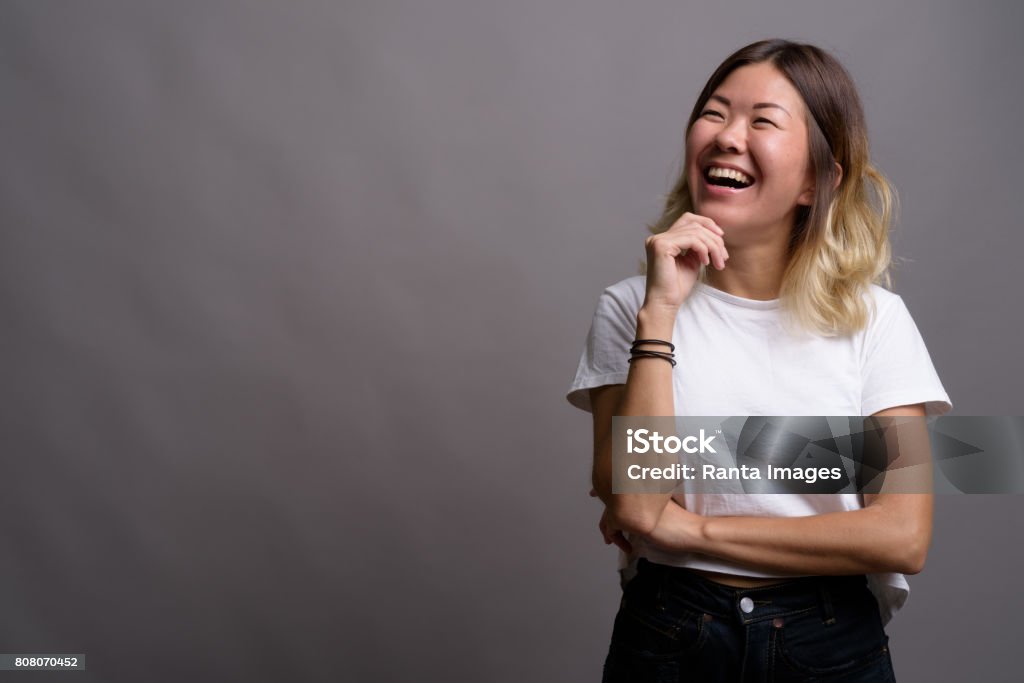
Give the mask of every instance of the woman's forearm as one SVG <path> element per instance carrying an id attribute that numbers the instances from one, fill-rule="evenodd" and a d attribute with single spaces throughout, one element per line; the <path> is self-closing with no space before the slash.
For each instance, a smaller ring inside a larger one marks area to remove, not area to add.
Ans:
<path id="1" fill-rule="evenodd" d="M 684 211 L 667 230 L 650 236 L 645 241 L 647 264 L 644 300 L 637 314 L 636 339 L 671 341 L 680 308 L 690 295 L 703 267 L 725 268 L 729 256 L 724 239 L 725 230 L 710 218 Z M 672 370 L 675 364 L 666 362 L 664 358 L 642 356 L 633 358 L 621 402 L 608 411 L 608 405 L 594 412 L 595 420 L 605 432 L 603 441 L 595 439 L 595 459 L 594 486 L 612 514 L 612 522 L 629 531 L 647 533 L 653 531 L 670 499 L 670 494 L 610 494 L 609 487 L 611 480 L 611 417 L 616 414 L 623 416 L 673 416 L 675 412 Z M 639 345 L 642 350 L 664 352 L 663 344 Z"/>
<path id="2" fill-rule="evenodd" d="M 595 489 L 622 528 L 635 533 L 649 533 L 654 529 L 672 494 L 612 494 L 612 438 L 609 419 L 608 429 L 596 454 L 593 481 Z M 614 414 L 622 416 L 670 416 L 674 414 L 674 403 L 671 364 L 659 358 L 643 358 L 631 363 L 621 403 Z M 675 311 L 671 309 L 650 309 L 642 308 L 637 317 L 637 339 L 655 339 L 671 341 L 675 320 Z M 664 347 L 652 345 L 649 350 L 666 351 Z"/>
<path id="3" fill-rule="evenodd" d="M 647 537 L 658 546 L 670 550 L 696 552 L 743 564 L 766 571 L 820 575 L 836 575 L 891 571 L 914 574 L 923 568 L 931 533 L 931 496 L 927 494 L 892 494 L 863 509 L 800 517 L 704 517 L 687 511 L 673 501 L 665 508 L 656 529 Z"/>

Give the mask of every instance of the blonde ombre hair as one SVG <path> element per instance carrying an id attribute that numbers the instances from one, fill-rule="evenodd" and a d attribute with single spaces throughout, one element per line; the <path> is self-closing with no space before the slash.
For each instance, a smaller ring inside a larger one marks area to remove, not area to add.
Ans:
<path id="1" fill-rule="evenodd" d="M 816 196 L 812 205 L 798 207 L 780 294 L 781 303 L 800 327 L 830 336 L 852 333 L 865 328 L 870 314 L 867 291 L 872 282 L 888 287 L 891 256 L 889 229 L 897 207 L 896 192 L 888 180 L 870 162 L 866 123 L 857 90 L 848 72 L 836 59 L 816 46 L 775 39 L 749 44 L 726 59 L 711 76 L 697 100 L 686 127 L 687 135 L 712 94 L 735 69 L 749 64 L 770 63 L 792 83 L 806 104 L 810 155 L 816 177 Z M 684 213 L 694 211 L 684 161 L 682 171 L 668 195 L 662 216 L 648 228 L 655 234 L 668 230 Z M 844 171 L 839 186 L 835 188 L 836 161 Z M 699 278 L 705 281 L 706 271 L 702 267 Z"/>

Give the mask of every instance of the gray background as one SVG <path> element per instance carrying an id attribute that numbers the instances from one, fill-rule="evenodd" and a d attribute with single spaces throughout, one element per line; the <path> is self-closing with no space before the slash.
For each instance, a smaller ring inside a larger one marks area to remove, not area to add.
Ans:
<path id="1" fill-rule="evenodd" d="M 907 260 L 895 277 L 959 414 L 1020 415 L 1020 217 L 1022 8 L 1013 2 L 714 3 L 449 0 L 363 3 L 49 2 L 0 2 L 0 276 L 3 492 L 0 507 L 0 651 L 86 653 L 89 672 L 66 675 L 78 681 L 283 680 L 597 680 L 618 598 L 614 553 L 598 538 L 598 505 L 588 497 L 590 422 L 563 400 L 600 289 L 637 271 L 646 223 L 656 217 L 680 159 L 686 115 L 710 70 L 740 45 L 774 35 L 819 43 L 839 56 L 862 88 L 876 160 L 900 190 L 904 205 L 895 251 Z M 939 500 L 934 546 L 907 607 L 890 626 L 900 681 L 1019 680 L 1019 497 L 962 496 Z"/>

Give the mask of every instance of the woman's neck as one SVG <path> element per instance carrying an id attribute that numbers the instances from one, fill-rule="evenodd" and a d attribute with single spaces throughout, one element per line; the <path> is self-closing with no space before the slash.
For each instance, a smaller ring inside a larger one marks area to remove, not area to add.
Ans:
<path id="1" fill-rule="evenodd" d="M 734 246 L 729 249 L 730 258 L 721 272 L 709 266 L 705 271 L 707 284 L 717 289 L 739 297 L 756 300 L 771 300 L 779 298 L 786 262 L 785 257 L 777 250 L 766 246 L 743 248 Z"/>

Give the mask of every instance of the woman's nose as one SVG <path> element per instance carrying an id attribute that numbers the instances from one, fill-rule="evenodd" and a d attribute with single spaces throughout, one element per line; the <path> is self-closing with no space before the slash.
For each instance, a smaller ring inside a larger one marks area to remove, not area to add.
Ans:
<path id="1" fill-rule="evenodd" d="M 731 123 L 726 125 L 721 128 L 716 137 L 716 142 L 720 149 L 733 153 L 744 153 L 746 144 L 745 129 L 741 119 L 736 119 Z"/>

